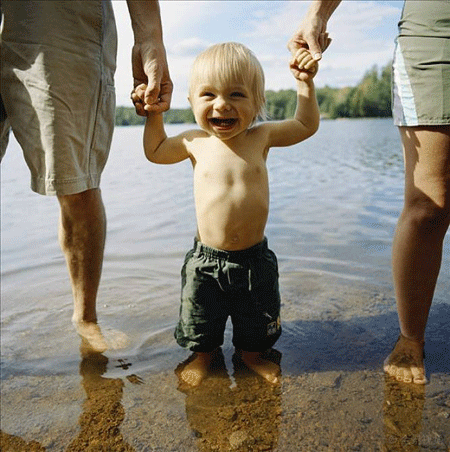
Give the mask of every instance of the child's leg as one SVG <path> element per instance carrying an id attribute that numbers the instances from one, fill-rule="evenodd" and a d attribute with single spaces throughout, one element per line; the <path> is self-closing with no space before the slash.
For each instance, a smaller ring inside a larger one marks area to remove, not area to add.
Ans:
<path id="1" fill-rule="evenodd" d="M 210 352 L 196 352 L 190 360 L 177 371 L 177 374 L 180 380 L 180 383 L 189 385 L 191 387 L 195 387 L 200 385 L 207 375 L 211 365 L 217 353 L 217 350 Z"/>
<path id="2" fill-rule="evenodd" d="M 266 352 L 259 352 L 239 351 L 242 360 L 247 367 L 262 377 L 269 382 L 276 385 L 279 381 L 279 377 L 281 370 L 279 365 L 271 360 L 268 359 L 264 356 Z"/>
<path id="3" fill-rule="evenodd" d="M 195 352 L 193 356 L 176 371 L 182 383 L 197 387 L 207 375 L 210 366 L 218 351 L 223 343 L 224 333 L 228 315 L 226 309 L 226 304 L 223 299 L 223 293 L 217 280 L 218 266 L 217 260 L 212 256 L 208 258 L 205 256 L 201 259 L 196 258 L 197 247 L 186 254 L 185 264 L 182 269 L 182 287 L 180 317 L 175 332 L 175 337 L 178 344 L 184 348 L 192 350 L 213 350 L 209 352 Z M 197 241 L 195 247 L 200 246 Z"/>

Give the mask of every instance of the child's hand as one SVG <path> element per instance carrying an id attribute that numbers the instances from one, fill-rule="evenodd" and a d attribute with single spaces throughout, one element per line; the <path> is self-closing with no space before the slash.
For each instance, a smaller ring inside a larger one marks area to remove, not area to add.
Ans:
<path id="1" fill-rule="evenodd" d="M 133 91 L 131 95 L 132 100 L 136 110 L 136 113 L 142 116 L 148 116 L 149 113 L 154 112 L 154 108 L 150 105 L 144 102 L 147 85 L 143 83 L 137 86 Z"/>
<path id="2" fill-rule="evenodd" d="M 318 70 L 318 62 L 313 57 L 309 50 L 305 48 L 299 48 L 296 52 L 291 59 L 289 64 L 292 73 L 297 80 L 303 81 L 307 81 L 312 79 L 316 74 Z"/>
<path id="3" fill-rule="evenodd" d="M 131 95 L 131 99 L 138 115 L 145 116 L 147 115 L 147 112 L 145 108 L 145 103 L 144 99 L 145 93 L 147 86 L 146 84 L 140 84 L 132 91 Z"/>

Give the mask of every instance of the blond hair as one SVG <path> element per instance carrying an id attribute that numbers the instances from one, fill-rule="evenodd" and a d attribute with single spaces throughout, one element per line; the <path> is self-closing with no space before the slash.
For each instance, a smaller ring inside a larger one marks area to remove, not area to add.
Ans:
<path id="1" fill-rule="evenodd" d="M 197 56 L 191 69 L 189 88 L 190 95 L 192 95 L 195 85 L 203 78 L 215 78 L 220 84 L 241 83 L 248 87 L 253 95 L 256 113 L 255 121 L 257 118 L 266 119 L 265 98 L 265 82 L 263 70 L 258 60 L 252 51 L 242 44 L 233 42 L 226 42 L 211 46 Z"/>

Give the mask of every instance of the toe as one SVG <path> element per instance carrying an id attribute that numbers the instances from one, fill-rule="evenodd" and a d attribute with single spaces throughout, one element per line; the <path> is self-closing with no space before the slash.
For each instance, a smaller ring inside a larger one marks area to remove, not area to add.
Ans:
<path id="1" fill-rule="evenodd" d="M 425 384 L 427 383 L 427 379 L 425 375 L 424 369 L 417 367 L 412 367 L 411 372 L 412 372 L 413 382 L 417 384 Z"/>
<path id="2" fill-rule="evenodd" d="M 404 368 L 401 368 L 396 366 L 392 366 L 393 368 L 394 375 L 397 381 L 407 383 L 408 381 L 408 375 Z"/>
<path id="3" fill-rule="evenodd" d="M 405 383 L 412 383 L 412 381 L 413 381 L 411 376 L 409 372 L 405 372 L 403 375 L 403 380 L 401 380 Z"/>
<path id="4" fill-rule="evenodd" d="M 392 366 L 389 362 L 389 356 L 384 362 L 383 367 L 384 371 L 388 374 L 392 376 L 393 376 L 392 367 Z"/>
<path id="5" fill-rule="evenodd" d="M 197 373 L 190 370 L 188 370 L 182 373 L 182 379 L 188 384 L 192 386 L 197 386 L 200 384 L 201 380 L 201 376 L 197 374 Z"/>

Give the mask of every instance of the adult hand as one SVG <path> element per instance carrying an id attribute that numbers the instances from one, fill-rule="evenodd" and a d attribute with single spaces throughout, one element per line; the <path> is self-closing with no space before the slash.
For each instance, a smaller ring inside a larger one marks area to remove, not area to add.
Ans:
<path id="1" fill-rule="evenodd" d="M 169 110 L 172 95 L 173 85 L 170 76 L 166 58 L 166 53 L 162 43 L 144 42 L 134 44 L 132 51 L 132 63 L 134 83 L 134 88 L 140 85 L 146 85 L 145 91 L 141 90 L 138 96 L 134 89 L 131 97 L 138 115 L 146 116 L 148 111 L 159 113 Z"/>
<path id="2" fill-rule="evenodd" d="M 331 40 L 326 29 L 327 22 L 317 16 L 310 17 L 306 16 L 298 29 L 294 34 L 288 43 L 288 48 L 293 55 L 301 48 L 305 48 L 309 50 L 315 60 L 320 60 L 322 57 L 322 53 L 327 49 L 331 42 Z"/>
<path id="3" fill-rule="evenodd" d="M 288 43 L 288 47 L 293 56 L 297 50 L 303 47 L 309 49 L 313 57 L 316 61 L 322 59 L 322 53 L 327 49 L 331 42 L 326 29 L 328 20 L 341 2 L 341 0 L 314 0 L 311 2 L 307 13 L 296 32 Z"/>

